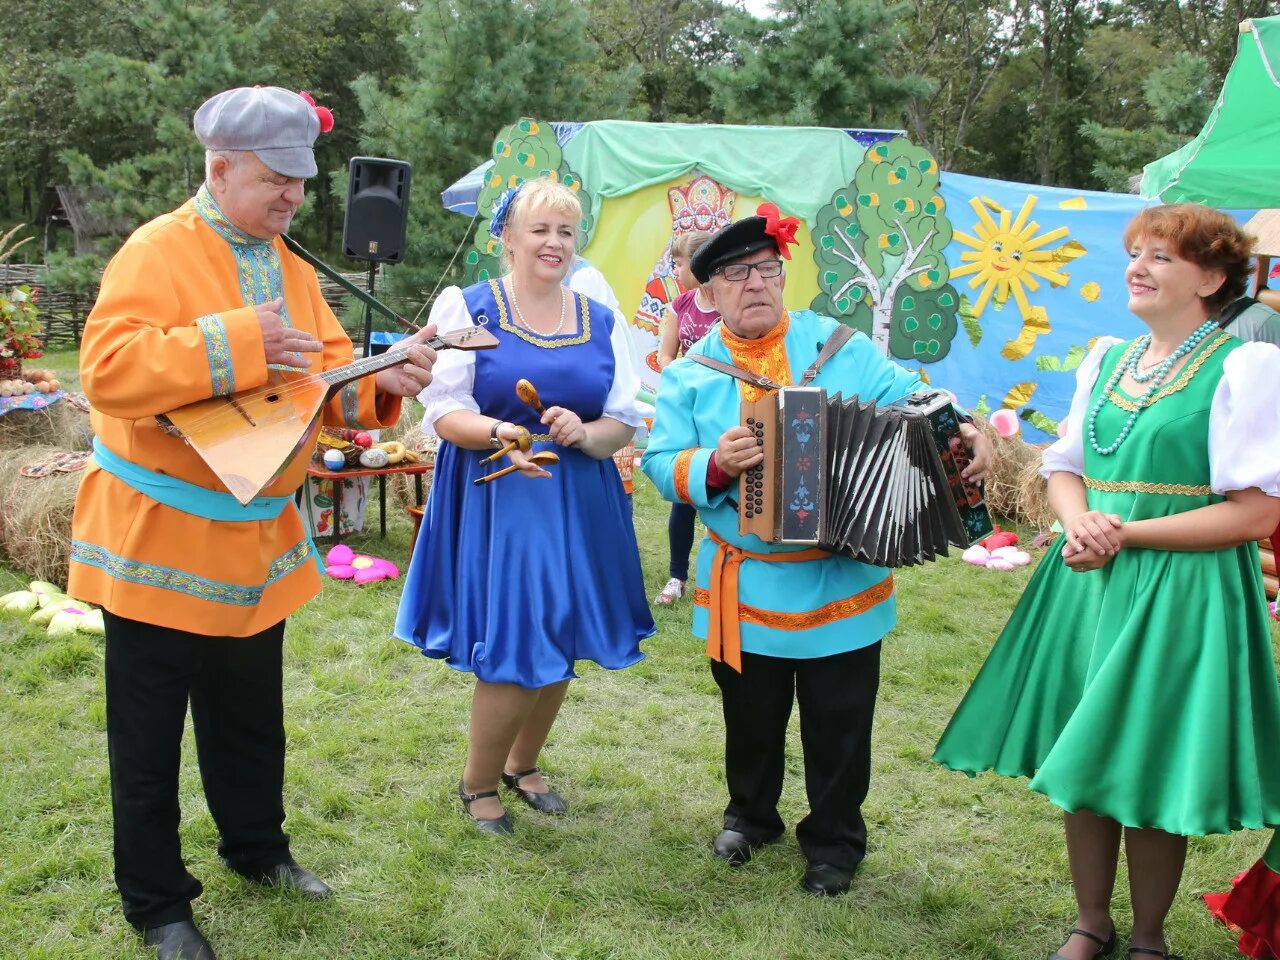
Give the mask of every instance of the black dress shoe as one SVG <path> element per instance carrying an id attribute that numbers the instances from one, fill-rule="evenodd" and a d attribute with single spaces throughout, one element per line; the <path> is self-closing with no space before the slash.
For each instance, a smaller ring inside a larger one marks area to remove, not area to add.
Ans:
<path id="1" fill-rule="evenodd" d="M 740 866 L 750 861 L 754 850 L 764 845 L 767 841 L 753 839 L 744 833 L 730 829 L 725 829 L 713 839 L 712 848 L 714 855 L 726 861 L 734 866 Z"/>
<path id="2" fill-rule="evenodd" d="M 539 812 L 551 815 L 564 815 L 567 811 L 567 807 L 562 797 L 554 792 L 549 790 L 543 794 L 527 790 L 520 787 L 520 781 L 529 776 L 540 773 L 539 768 L 535 767 L 509 776 L 505 771 L 501 775 L 502 783 L 510 789 L 516 792 L 523 801 L 531 807 Z"/>
<path id="3" fill-rule="evenodd" d="M 460 780 L 458 786 L 458 795 L 461 800 L 465 812 L 469 820 L 478 831 L 496 835 L 510 835 L 514 833 L 514 827 L 506 811 L 498 818 L 480 819 L 470 816 L 470 806 L 474 801 L 498 796 L 497 790 L 472 793 L 467 792 L 464 781 Z"/>
<path id="4" fill-rule="evenodd" d="M 332 895 L 333 891 L 326 883 L 313 873 L 293 862 L 282 863 L 263 871 L 246 875 L 248 879 L 266 886 L 277 887 L 296 892 L 307 898 L 319 900 L 325 899 Z"/>
<path id="5" fill-rule="evenodd" d="M 803 877 L 802 886 L 805 890 L 816 895 L 838 896 L 849 891 L 854 871 L 823 863 L 810 863 Z"/>
<path id="6" fill-rule="evenodd" d="M 185 920 L 147 929 L 143 933 L 144 944 L 155 949 L 158 960 L 216 960 L 216 956 L 212 948 L 191 920 Z"/>

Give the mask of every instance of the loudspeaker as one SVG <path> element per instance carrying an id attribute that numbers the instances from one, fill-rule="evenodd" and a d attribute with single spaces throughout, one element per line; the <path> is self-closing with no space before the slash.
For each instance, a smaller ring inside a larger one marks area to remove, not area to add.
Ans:
<path id="1" fill-rule="evenodd" d="M 343 253 L 349 258 L 368 261 L 399 262 L 404 258 L 405 241 L 412 167 L 408 162 L 381 158 L 355 157 L 350 160 L 348 190 L 343 230 Z"/>

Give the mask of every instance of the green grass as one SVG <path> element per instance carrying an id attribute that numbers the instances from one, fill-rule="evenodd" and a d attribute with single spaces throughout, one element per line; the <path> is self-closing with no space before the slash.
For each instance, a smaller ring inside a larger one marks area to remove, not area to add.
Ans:
<path id="1" fill-rule="evenodd" d="M 1021 782 L 987 776 L 972 781 L 929 762 L 933 745 L 1028 578 L 1028 571 L 992 574 L 952 560 L 898 574 L 901 625 L 885 644 L 869 821 L 871 850 L 848 897 L 820 901 L 797 888 L 803 864 L 791 833 L 736 871 L 713 859 L 708 847 L 725 802 L 718 698 L 698 642 L 690 639 L 688 603 L 657 612 L 660 634 L 646 645 L 648 660 L 619 674 L 585 666 L 543 757 L 545 770 L 571 803 L 571 816 L 551 821 L 513 804 L 516 837 L 496 840 L 469 829 L 453 793 L 465 753 L 470 680 L 388 637 L 400 582 L 362 587 L 336 582 L 288 624 L 285 691 L 289 746 L 286 803 L 295 855 L 339 889 L 333 900 L 317 905 L 248 885 L 219 865 L 216 831 L 203 801 L 189 730 L 182 779 L 184 849 L 189 867 L 206 885 L 195 915 L 223 958 L 300 957 L 605 960 L 806 958 L 1025 958 L 1046 956 L 1074 917 L 1058 812 Z M 101 648 L 90 638 L 54 641 L 9 619 L 0 629 L 0 956 L 29 958 L 146 957 L 120 915 L 111 876 L 111 817 L 105 745 Z M 1198 898 L 1256 859 L 1265 839 L 1256 833 L 1195 840 L 1170 923 L 1171 945 L 1197 960 L 1233 957 L 1232 936 L 1212 923 Z M 643 480 L 637 492 L 636 519 L 650 596 L 666 578 L 665 506 Z M 782 814 L 793 825 L 805 812 L 798 734 L 793 728 Z M 356 545 L 397 559 L 406 556 L 408 526 L 397 521 L 384 543 L 371 536 Z M 1124 930 L 1127 907 L 1123 871 L 1115 905 Z M 18 577 L 0 569 L 0 593 L 18 587 Z"/>

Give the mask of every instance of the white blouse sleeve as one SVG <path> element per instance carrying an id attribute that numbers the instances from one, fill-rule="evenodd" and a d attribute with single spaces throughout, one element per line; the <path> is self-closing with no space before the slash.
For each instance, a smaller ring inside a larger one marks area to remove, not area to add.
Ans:
<path id="1" fill-rule="evenodd" d="M 640 385 L 639 375 L 633 360 L 629 325 L 621 312 L 615 310 L 611 339 L 614 357 L 614 379 L 606 399 L 602 416 L 609 417 L 632 427 L 641 426 L 643 419 L 637 401 Z"/>
<path id="2" fill-rule="evenodd" d="M 1210 484 L 1216 494 L 1256 487 L 1272 497 L 1280 497 L 1280 350 L 1270 343 L 1254 342 L 1239 346 L 1227 356 L 1223 365 L 1223 375 L 1216 388 L 1210 412 L 1209 435 Z"/>
<path id="3" fill-rule="evenodd" d="M 474 374 L 474 352 L 463 350 L 444 350 L 439 352 L 432 370 L 432 382 L 418 394 L 417 399 L 424 405 L 425 413 L 422 428 L 426 435 L 435 435 L 434 425 L 443 415 L 459 410 L 480 411 L 473 396 Z M 460 288 L 453 286 L 443 290 L 432 305 L 429 322 L 437 325 L 438 335 L 474 325 Z"/>
<path id="4" fill-rule="evenodd" d="M 1075 390 L 1066 422 L 1066 429 L 1063 435 L 1043 452 L 1039 473 L 1046 478 L 1056 472 L 1067 472 L 1082 476 L 1084 456 L 1084 421 L 1088 411 L 1089 398 L 1098 376 L 1102 359 L 1110 348 L 1124 341 L 1114 337 L 1100 337 L 1077 369 Z"/>

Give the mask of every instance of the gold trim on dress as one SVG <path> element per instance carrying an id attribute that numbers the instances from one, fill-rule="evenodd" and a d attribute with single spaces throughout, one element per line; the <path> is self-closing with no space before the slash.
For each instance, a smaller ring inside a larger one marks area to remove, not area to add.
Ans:
<path id="1" fill-rule="evenodd" d="M 1106 481 L 1083 477 L 1085 487 L 1106 492 L 1121 492 L 1189 496 L 1209 496 L 1214 492 L 1209 485 L 1200 485 L 1169 483 L 1153 483 L 1142 481 Z"/>
<path id="2" fill-rule="evenodd" d="M 888 599 L 894 593 L 894 579 L 891 574 L 881 582 L 850 597 L 830 603 L 813 611 L 790 613 L 764 610 L 739 603 L 739 620 L 744 623 L 750 623 L 780 630 L 799 631 L 826 625 L 849 617 L 859 615 Z M 699 606 L 710 607 L 710 591 L 700 587 L 694 587 L 694 603 Z"/>
<path id="3" fill-rule="evenodd" d="M 1208 358 L 1230 339 L 1231 335 L 1222 331 L 1209 340 L 1195 359 L 1184 368 L 1173 382 L 1160 389 L 1144 406 L 1148 408 L 1161 399 L 1179 392 L 1187 387 L 1191 380 Z M 1127 412 L 1137 409 L 1137 402 L 1121 394 L 1117 385 L 1107 397 L 1114 405 Z M 1139 344 L 1136 340 L 1119 362 L 1123 365 Z"/>
<path id="4" fill-rule="evenodd" d="M 499 313 L 499 327 L 538 347 L 555 348 L 577 345 L 587 342 L 591 336 L 588 300 L 585 294 L 577 294 L 577 305 L 575 309 L 579 311 L 580 331 L 578 335 L 570 337 L 548 336 L 527 330 L 511 321 L 507 312 L 505 301 L 505 292 L 496 278 L 489 281 Z"/>

